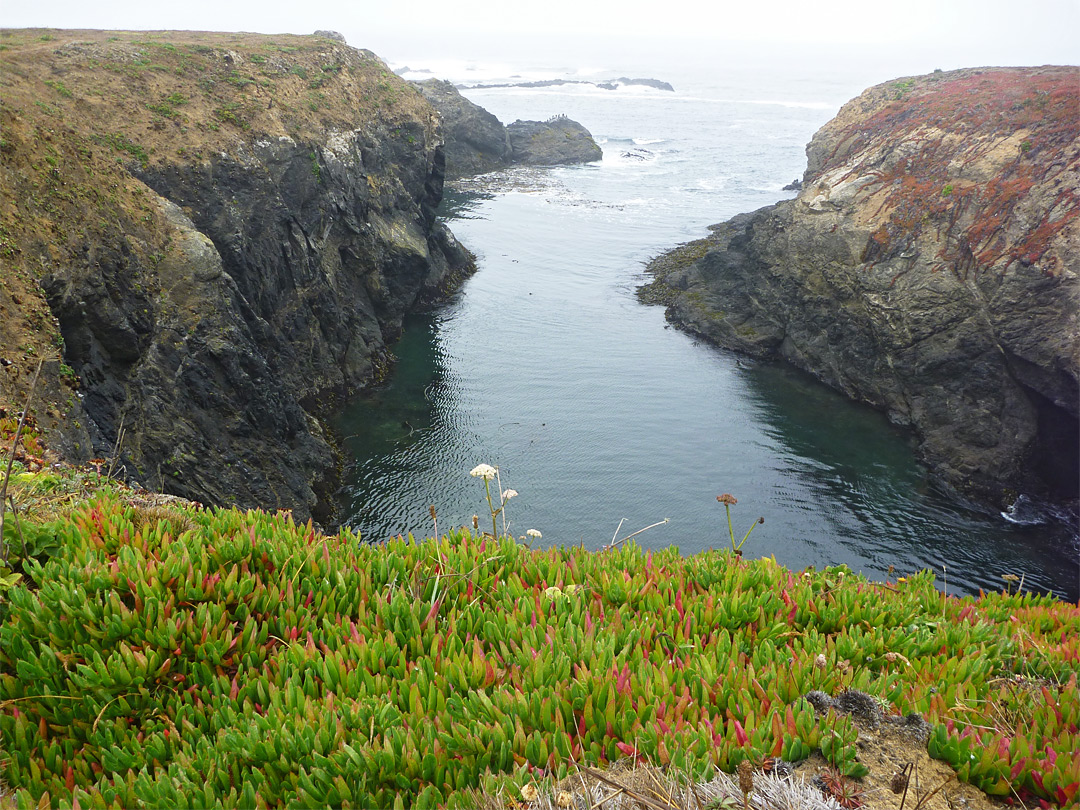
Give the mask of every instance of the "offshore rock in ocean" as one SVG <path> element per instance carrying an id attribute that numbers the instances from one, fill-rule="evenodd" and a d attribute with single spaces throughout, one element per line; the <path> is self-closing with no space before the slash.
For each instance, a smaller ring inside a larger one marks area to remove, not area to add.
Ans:
<path id="1" fill-rule="evenodd" d="M 493 114 L 467 99 L 448 81 L 430 79 L 413 83 L 440 114 L 446 154 L 446 177 L 451 178 L 467 177 L 515 165 L 554 165 L 588 162 L 602 159 L 602 151 L 584 126 L 563 116 L 558 116 L 547 121 L 517 121 L 505 127 Z"/>

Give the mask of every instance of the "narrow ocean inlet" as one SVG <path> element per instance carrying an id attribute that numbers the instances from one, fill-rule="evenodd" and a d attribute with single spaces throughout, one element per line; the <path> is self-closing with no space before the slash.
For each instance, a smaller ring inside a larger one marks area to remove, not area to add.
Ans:
<path id="1" fill-rule="evenodd" d="M 1060 522 L 1026 526 L 965 508 L 934 490 L 914 455 L 911 437 L 874 410 L 856 405 L 789 367 L 749 361 L 696 341 L 666 324 L 662 308 L 643 306 L 634 295 L 649 257 L 703 233 L 707 225 L 789 196 L 781 188 L 805 168 L 804 143 L 855 92 L 823 74 L 794 86 L 762 73 L 751 83 L 695 71 L 676 74 L 644 74 L 674 83 L 676 93 L 644 88 L 599 89 L 589 86 L 471 90 L 465 94 L 506 121 L 566 114 L 588 127 L 605 151 L 601 163 L 546 170 L 518 170 L 459 183 L 448 190 L 442 213 L 457 237 L 478 255 L 479 271 L 449 304 L 407 322 L 390 385 L 359 398 L 340 418 L 348 459 L 341 518 L 371 541 L 409 532 L 427 536 L 434 531 L 428 507 L 434 505 L 441 531 L 486 515 L 482 484 L 467 472 L 481 462 L 499 465 L 503 485 L 521 493 L 506 506 L 512 533 L 538 529 L 544 544 L 580 544 L 593 548 L 668 517 L 669 521 L 634 538 L 645 547 L 678 546 L 684 554 L 729 544 L 720 492 L 735 494 L 734 523 L 738 537 L 763 516 L 743 552 L 752 557 L 771 555 L 792 569 L 842 564 L 877 579 L 931 567 L 954 594 L 1002 589 L 1004 574 L 1023 576 L 1025 589 L 1049 591 L 1074 602 L 1080 595 L 1076 532 Z M 474 66 L 440 67 L 445 78 L 495 81 L 505 75 L 528 79 L 558 76 L 601 79 L 633 74 L 620 66 L 584 70 L 558 65 Z"/>

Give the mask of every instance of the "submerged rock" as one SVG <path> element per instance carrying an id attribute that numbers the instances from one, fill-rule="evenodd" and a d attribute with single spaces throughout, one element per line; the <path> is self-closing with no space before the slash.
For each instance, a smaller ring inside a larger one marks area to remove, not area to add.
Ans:
<path id="1" fill-rule="evenodd" d="M 961 70 L 890 82 L 867 90 L 820 130 L 807 147 L 808 165 L 799 196 L 713 227 L 713 234 L 661 257 L 650 268 L 655 277 L 642 297 L 668 306 L 669 319 L 718 344 L 755 355 L 780 356 L 854 398 L 886 410 L 894 421 L 911 426 L 920 440 L 921 453 L 941 482 L 966 496 L 1004 508 L 1022 491 L 1058 499 L 1075 499 L 1078 488 L 1078 397 L 1080 373 L 1078 199 L 1080 142 L 1075 68 Z"/>

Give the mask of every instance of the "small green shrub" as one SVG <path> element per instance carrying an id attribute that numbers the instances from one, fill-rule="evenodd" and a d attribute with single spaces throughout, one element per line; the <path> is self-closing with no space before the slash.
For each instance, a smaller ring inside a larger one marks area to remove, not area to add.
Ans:
<path id="1" fill-rule="evenodd" d="M 96 135 L 92 136 L 92 140 L 102 145 L 109 146 L 116 150 L 128 153 L 139 161 L 144 166 L 149 163 L 149 155 L 144 148 L 130 140 L 127 136 L 117 133 L 110 133 L 103 135 Z"/>
<path id="2" fill-rule="evenodd" d="M 44 83 L 65 98 L 73 98 L 73 93 L 62 81 L 57 80 L 55 81 L 45 81 Z"/>
<path id="3" fill-rule="evenodd" d="M 244 110 L 242 106 L 239 102 L 230 102 L 214 109 L 213 114 L 219 121 L 230 124 L 246 131 L 250 128 L 250 124 L 244 116 Z"/>

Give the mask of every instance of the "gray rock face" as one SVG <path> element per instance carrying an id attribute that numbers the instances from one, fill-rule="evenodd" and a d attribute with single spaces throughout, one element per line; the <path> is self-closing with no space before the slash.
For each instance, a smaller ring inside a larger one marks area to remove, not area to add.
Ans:
<path id="1" fill-rule="evenodd" d="M 414 83 L 424 96 L 440 113 L 445 144 L 446 163 L 448 176 L 455 177 L 475 175 L 502 168 L 513 160 L 509 135 L 502 123 L 491 113 L 462 96 L 450 82 L 434 79 Z"/>
<path id="2" fill-rule="evenodd" d="M 1080 340 L 1077 318 L 1080 265 L 1075 195 L 1080 138 L 1075 127 L 1076 77 L 1066 69 L 1001 69 L 957 72 L 877 86 L 850 103 L 816 135 L 808 148 L 809 165 L 800 196 L 714 226 L 712 235 L 661 257 L 651 268 L 657 279 L 641 292 L 646 299 L 667 304 L 670 319 L 720 345 L 756 355 L 782 357 L 852 397 L 886 410 L 895 421 L 912 427 L 920 440 L 922 454 L 942 482 L 964 495 L 1002 506 L 1022 491 L 1065 500 L 1077 497 Z M 954 111 L 956 95 L 986 106 L 985 121 Z M 1043 103 L 1039 115 L 1026 115 L 1027 105 Z M 1039 99 L 1060 98 L 1060 110 Z"/>
<path id="3" fill-rule="evenodd" d="M 337 466 L 334 444 L 319 422 L 338 398 L 377 379 L 407 310 L 444 292 L 472 269 L 472 258 L 433 217 L 442 191 L 442 161 L 436 142 L 420 153 L 401 137 L 378 131 L 332 132 L 325 143 L 298 143 L 287 137 L 245 144 L 200 163 L 173 163 L 140 172 L 174 232 L 171 248 L 154 269 L 134 267 L 124 254 L 95 256 L 96 272 L 57 274 L 44 282 L 50 304 L 61 324 L 70 362 L 84 382 L 84 406 L 97 452 L 106 456 L 122 426 L 121 456 L 128 476 L 150 488 L 209 503 L 293 509 L 298 518 L 328 522 Z"/>
<path id="4" fill-rule="evenodd" d="M 507 126 L 510 139 L 514 162 L 527 165 L 554 165 L 590 162 L 602 159 L 602 150 L 595 142 L 588 130 L 578 123 L 564 116 L 559 116 L 543 122 L 518 120 Z"/>
<path id="5" fill-rule="evenodd" d="M 518 121 L 504 127 L 494 115 L 462 96 L 450 82 L 430 79 L 413 83 L 440 114 L 445 145 L 447 177 L 456 178 L 476 175 L 513 165 L 555 165 L 588 162 L 602 159 L 602 151 L 585 127 L 561 115 L 546 122 Z"/>

